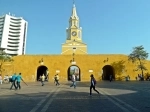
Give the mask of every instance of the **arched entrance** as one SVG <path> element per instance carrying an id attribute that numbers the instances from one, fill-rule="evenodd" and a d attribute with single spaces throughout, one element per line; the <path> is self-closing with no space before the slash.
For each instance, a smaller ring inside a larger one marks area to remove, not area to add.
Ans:
<path id="1" fill-rule="evenodd" d="M 43 66 L 39 66 L 37 69 L 37 76 L 36 80 L 39 81 L 40 81 L 39 78 L 40 80 L 40 76 L 44 74 L 45 76 L 45 80 L 48 81 L 49 73 L 48 68 L 46 66 L 42 65 Z"/>
<path id="2" fill-rule="evenodd" d="M 80 70 L 80 68 L 79 67 L 75 65 L 71 65 L 68 69 L 67 74 L 68 72 L 68 81 L 72 80 L 71 79 L 71 77 L 74 73 L 76 77 L 76 81 L 81 81 Z"/>
<path id="3" fill-rule="evenodd" d="M 115 79 L 115 75 L 114 68 L 110 65 L 106 65 L 101 69 L 103 70 L 102 79 L 103 80 L 109 80 L 110 76 L 111 74 L 112 76 L 112 78 Z"/>

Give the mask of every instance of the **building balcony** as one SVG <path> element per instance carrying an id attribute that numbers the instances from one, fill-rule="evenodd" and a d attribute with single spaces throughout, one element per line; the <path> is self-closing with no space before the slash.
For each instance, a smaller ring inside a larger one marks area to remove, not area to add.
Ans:
<path id="1" fill-rule="evenodd" d="M 21 28 L 19 27 L 11 27 L 10 25 L 9 29 L 12 30 L 21 30 Z"/>
<path id="2" fill-rule="evenodd" d="M 8 44 L 9 45 L 15 44 L 18 45 L 20 43 L 17 41 L 10 41 L 9 39 Z"/>
<path id="3" fill-rule="evenodd" d="M 21 22 L 16 21 L 18 22 L 15 21 L 11 21 L 10 20 L 11 24 L 16 24 L 14 25 L 19 24 L 21 24 Z"/>
<path id="4" fill-rule="evenodd" d="M 16 34 L 16 35 L 21 33 L 19 31 L 15 32 L 13 31 L 9 31 L 9 34 Z"/>
<path id="5" fill-rule="evenodd" d="M 18 53 L 18 51 L 14 51 L 7 49 L 6 53 L 10 55 L 17 55 Z"/>
<path id="6" fill-rule="evenodd" d="M 11 40 L 20 40 L 20 37 L 15 37 L 9 36 L 8 39 Z"/>
<path id="7" fill-rule="evenodd" d="M 18 49 L 18 47 L 16 47 L 12 46 L 14 47 L 7 47 L 7 51 L 9 48 L 9 51 L 17 51 Z"/>
<path id="8" fill-rule="evenodd" d="M 9 18 L 13 21 L 21 21 L 23 19 L 21 18 L 16 18 L 14 17 L 12 18 L 13 17 Z"/>
<path id="9" fill-rule="evenodd" d="M 8 38 L 8 42 L 13 43 L 18 42 L 19 44 L 20 40 L 18 39 L 12 39 Z"/>
<path id="10" fill-rule="evenodd" d="M 4 24 L 4 19 L 0 19 L 0 22 L 3 22 Z"/>
<path id="11" fill-rule="evenodd" d="M 15 34 L 11 33 L 11 35 L 9 32 L 9 37 L 20 37 L 20 35 L 19 34 Z"/>
<path id="12" fill-rule="evenodd" d="M 8 44 L 7 46 L 8 48 L 11 47 L 19 47 L 19 44 Z"/>
<path id="13" fill-rule="evenodd" d="M 0 25 L 0 28 L 3 28 L 3 25 Z"/>
<path id="14" fill-rule="evenodd" d="M 20 30 L 11 30 L 10 28 L 9 33 L 20 33 Z"/>
<path id="15" fill-rule="evenodd" d="M 21 25 L 16 24 L 12 24 L 11 22 L 10 26 L 13 27 L 21 27 Z"/>

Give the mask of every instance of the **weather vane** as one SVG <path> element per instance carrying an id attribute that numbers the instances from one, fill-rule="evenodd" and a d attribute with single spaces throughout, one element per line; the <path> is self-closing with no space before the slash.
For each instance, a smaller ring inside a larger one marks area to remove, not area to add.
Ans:
<path id="1" fill-rule="evenodd" d="M 75 0 L 73 0 L 73 4 L 75 4 Z"/>

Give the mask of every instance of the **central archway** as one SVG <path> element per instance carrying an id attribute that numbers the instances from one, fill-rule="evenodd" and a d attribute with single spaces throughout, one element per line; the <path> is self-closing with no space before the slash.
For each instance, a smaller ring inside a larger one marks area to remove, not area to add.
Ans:
<path id="1" fill-rule="evenodd" d="M 80 68 L 76 65 L 71 65 L 68 69 L 67 74 L 68 72 L 68 81 L 72 80 L 71 79 L 71 77 L 74 73 L 76 77 L 76 81 L 81 81 L 80 70 Z"/>
<path id="2" fill-rule="evenodd" d="M 112 76 L 112 78 L 115 79 L 115 73 L 114 68 L 110 65 L 106 65 L 101 69 L 103 70 L 102 79 L 103 80 L 109 80 L 110 76 L 111 74 Z"/>
<path id="3" fill-rule="evenodd" d="M 46 66 L 42 65 L 43 66 L 39 66 L 37 69 L 37 76 L 36 80 L 39 81 L 40 81 L 40 76 L 44 74 L 45 76 L 45 80 L 48 81 L 48 79 L 49 75 L 48 77 L 49 73 L 48 68 Z"/>

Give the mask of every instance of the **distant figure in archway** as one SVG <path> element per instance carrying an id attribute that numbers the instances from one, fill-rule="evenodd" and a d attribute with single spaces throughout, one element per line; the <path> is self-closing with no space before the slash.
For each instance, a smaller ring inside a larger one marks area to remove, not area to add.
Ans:
<path id="1" fill-rule="evenodd" d="M 42 85 L 43 86 L 44 86 L 45 76 L 44 74 L 41 76 L 40 77 Z"/>
<path id="2" fill-rule="evenodd" d="M 74 86 L 74 90 L 76 87 L 76 78 L 74 73 L 71 78 L 72 80 L 72 85 L 70 87 Z"/>
<path id="3" fill-rule="evenodd" d="M 49 73 L 48 68 L 46 66 L 42 65 L 43 66 L 39 66 L 37 69 L 37 77 L 36 75 L 37 79 L 36 77 L 37 81 L 41 81 L 41 78 L 44 73 L 45 78 L 44 81 L 48 81 L 48 79 L 49 75 L 48 77 Z"/>
<path id="4" fill-rule="evenodd" d="M 102 68 L 103 70 L 102 79 L 105 80 L 109 80 L 110 82 L 114 79 L 115 81 L 115 73 L 114 68 L 110 65 L 106 65 Z"/>
<path id="5" fill-rule="evenodd" d="M 112 75 L 110 75 L 110 83 L 112 80 Z"/>

